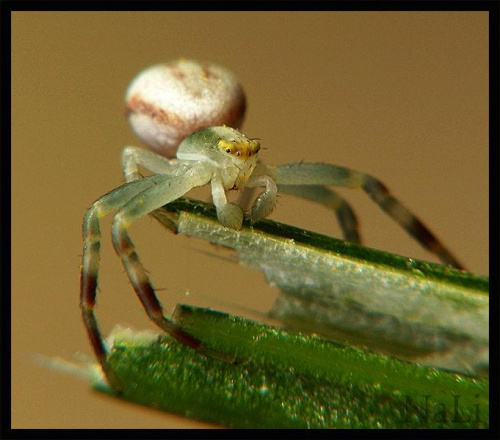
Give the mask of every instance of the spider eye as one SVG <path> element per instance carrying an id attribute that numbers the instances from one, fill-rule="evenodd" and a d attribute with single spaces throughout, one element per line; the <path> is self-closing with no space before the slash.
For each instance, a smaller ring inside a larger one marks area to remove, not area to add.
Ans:
<path id="1" fill-rule="evenodd" d="M 228 153 L 231 153 L 232 150 L 229 148 L 228 147 L 225 151 Z"/>

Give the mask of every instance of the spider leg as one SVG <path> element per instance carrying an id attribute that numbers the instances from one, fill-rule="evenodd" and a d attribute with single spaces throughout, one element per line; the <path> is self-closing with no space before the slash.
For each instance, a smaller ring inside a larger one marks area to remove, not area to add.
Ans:
<path id="1" fill-rule="evenodd" d="M 216 208 L 218 220 L 222 225 L 232 229 L 240 230 L 241 229 L 243 218 L 243 212 L 240 206 L 234 203 L 228 203 L 227 200 L 225 190 L 221 178 L 220 173 L 215 172 L 212 177 L 211 181 L 212 199 Z"/>
<path id="2" fill-rule="evenodd" d="M 426 249 L 438 256 L 443 263 L 451 265 L 462 270 L 463 266 L 423 223 L 389 192 L 388 188 L 379 180 L 365 173 L 334 165 L 318 163 L 293 163 L 268 168 L 268 172 L 274 177 L 278 185 L 330 185 L 361 189 L 390 216 L 397 222 Z"/>
<path id="3" fill-rule="evenodd" d="M 94 311 L 98 278 L 100 246 L 101 237 L 99 223 L 100 218 L 112 211 L 119 210 L 114 219 L 112 230 L 113 243 L 115 250 L 120 257 L 130 280 L 149 317 L 164 330 L 185 344 L 203 350 L 198 341 L 184 332 L 163 316 L 163 311 L 145 270 L 126 231 L 134 221 L 156 209 L 180 197 L 194 187 L 206 184 L 210 178 L 210 174 L 200 167 L 190 169 L 181 176 L 156 175 L 133 181 L 114 190 L 97 200 L 87 212 L 83 227 L 84 249 L 81 278 L 81 295 L 80 302 L 83 320 L 93 349 L 111 385 L 119 391 L 121 386 L 109 365 L 106 356 L 106 349 L 100 333 Z"/>
<path id="4" fill-rule="evenodd" d="M 101 237 L 99 219 L 122 206 L 135 195 L 152 185 L 158 180 L 158 175 L 138 180 L 121 186 L 98 199 L 86 213 L 83 224 L 83 235 L 84 243 L 81 272 L 80 301 L 82 316 L 93 350 L 112 386 L 116 389 L 121 389 L 118 381 L 107 363 L 105 346 L 100 334 L 94 311 L 96 300 L 96 292 L 100 259 L 100 249 Z"/>
<path id="5" fill-rule="evenodd" d="M 278 189 L 280 193 L 288 194 L 318 203 L 330 209 L 334 210 L 345 240 L 359 244 L 361 242 L 357 218 L 352 208 L 347 201 L 335 192 L 324 186 L 320 185 L 279 185 Z"/>
<path id="6" fill-rule="evenodd" d="M 170 160 L 156 153 L 132 146 L 123 147 L 121 158 L 123 172 L 126 180 L 128 182 L 138 179 L 142 177 L 139 173 L 138 168 L 139 165 L 156 174 L 168 174 L 176 170 L 177 166 L 177 160 Z"/>
<path id="7" fill-rule="evenodd" d="M 276 205 L 278 188 L 271 176 L 264 174 L 252 175 L 246 185 L 246 186 L 251 188 L 256 187 L 265 187 L 265 190 L 257 197 L 252 205 L 247 217 L 251 222 L 255 222 L 269 215 L 274 209 Z"/>
<path id="8" fill-rule="evenodd" d="M 182 196 L 194 187 L 203 185 L 209 182 L 211 175 L 201 167 L 197 169 L 192 169 L 183 175 L 174 177 L 166 176 L 155 185 L 136 195 L 120 208 L 114 218 L 112 229 L 112 238 L 114 249 L 121 260 L 130 281 L 137 295 L 149 318 L 163 330 L 184 344 L 196 349 L 202 353 L 213 354 L 210 350 L 200 345 L 199 341 L 185 332 L 164 315 L 163 309 L 156 295 L 155 290 L 144 267 L 137 254 L 133 243 L 128 234 L 127 229 L 138 219 L 167 204 Z"/>
<path id="9" fill-rule="evenodd" d="M 139 179 L 143 177 L 139 172 L 139 165 L 156 174 L 169 175 L 178 175 L 182 166 L 186 166 L 185 163 L 176 159 L 168 159 L 156 153 L 132 146 L 123 147 L 121 158 L 123 173 L 127 182 Z M 176 231 L 175 223 L 166 212 L 160 209 L 152 212 L 149 214 L 163 226 L 174 232 Z"/>

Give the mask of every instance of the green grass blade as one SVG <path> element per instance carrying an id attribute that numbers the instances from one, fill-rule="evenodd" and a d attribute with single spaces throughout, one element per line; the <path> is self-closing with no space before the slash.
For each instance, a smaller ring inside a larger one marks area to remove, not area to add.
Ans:
<path id="1" fill-rule="evenodd" d="M 229 427 L 244 428 L 488 428 L 488 379 L 471 378 L 392 359 L 385 356 L 333 343 L 318 337 L 293 333 L 219 312 L 187 306 L 179 306 L 175 316 L 182 327 L 219 352 L 237 356 L 235 363 L 204 357 L 168 338 L 145 338 L 126 332 L 115 336 L 110 355 L 111 366 L 123 384 L 122 398 L 144 405 Z M 101 391 L 110 392 L 103 382 L 95 384 Z"/>
<path id="2" fill-rule="evenodd" d="M 282 290 L 270 314 L 292 328 L 321 334 L 332 339 L 351 341 L 408 360 L 470 374 L 487 374 L 489 366 L 489 282 L 487 278 L 438 264 L 416 260 L 353 244 L 348 242 L 268 220 L 261 221 L 253 225 L 245 224 L 241 232 L 223 228 L 217 220 L 213 206 L 196 201 L 180 199 L 156 213 L 157 219 L 178 232 L 233 249 L 241 263 L 264 272 L 268 282 Z"/>

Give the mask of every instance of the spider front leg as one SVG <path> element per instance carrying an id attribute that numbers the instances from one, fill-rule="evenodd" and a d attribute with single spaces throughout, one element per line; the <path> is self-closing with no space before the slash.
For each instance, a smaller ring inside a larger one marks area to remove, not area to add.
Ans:
<path id="1" fill-rule="evenodd" d="M 426 249 L 438 256 L 443 263 L 451 265 L 462 270 L 463 266 L 423 223 L 389 192 L 388 188 L 379 180 L 367 174 L 339 166 L 317 163 L 293 163 L 268 168 L 268 172 L 275 178 L 277 185 L 294 185 L 299 186 L 322 185 L 328 185 L 362 189 L 390 216 L 397 222 Z"/>
<path id="2" fill-rule="evenodd" d="M 181 174 L 183 165 L 177 160 L 173 159 L 168 159 L 156 153 L 133 146 L 128 146 L 123 148 L 121 156 L 122 169 L 125 178 L 127 182 L 133 181 L 143 177 L 139 172 L 139 165 L 155 174 L 170 175 L 177 175 Z M 156 219 L 161 225 L 173 231 L 176 229 L 175 223 L 161 208 L 150 213 L 152 217 Z"/>
<path id="3" fill-rule="evenodd" d="M 156 295 L 155 290 L 144 267 L 137 254 L 127 231 L 130 225 L 142 217 L 180 197 L 194 187 L 206 184 L 210 176 L 203 172 L 199 173 L 194 167 L 183 176 L 174 178 L 165 175 L 156 185 L 136 195 L 124 205 L 114 217 L 112 229 L 112 238 L 114 249 L 119 256 L 136 293 L 148 316 L 155 324 L 184 344 L 197 349 L 203 353 L 210 352 L 200 345 L 199 341 L 185 332 L 164 315 L 163 309 Z"/>
<path id="4" fill-rule="evenodd" d="M 277 201 L 277 195 L 278 189 L 274 181 L 271 176 L 264 174 L 256 174 L 251 176 L 246 186 L 250 188 L 257 187 L 265 187 L 265 189 L 255 200 L 247 216 L 247 217 L 251 222 L 255 222 L 268 216 L 275 208 Z"/>
<path id="5" fill-rule="evenodd" d="M 99 220 L 107 214 L 118 209 L 133 197 L 153 185 L 159 179 L 158 175 L 149 178 L 138 180 L 124 185 L 106 194 L 95 202 L 85 215 L 83 225 L 83 235 L 84 243 L 81 272 L 80 297 L 80 304 L 83 320 L 94 352 L 112 386 L 116 389 L 120 389 L 119 383 L 107 362 L 105 346 L 101 337 L 94 311 L 100 261 L 100 250 L 101 236 Z"/>
<path id="6" fill-rule="evenodd" d="M 228 203 L 227 200 L 225 191 L 220 174 L 218 172 L 214 172 L 211 182 L 212 198 L 214 204 L 216 208 L 218 220 L 222 225 L 232 229 L 238 230 L 241 229 L 243 220 L 243 212 L 240 206 L 233 203 Z"/>
<path id="7" fill-rule="evenodd" d="M 124 267 L 138 297 L 150 318 L 161 328 L 183 343 L 208 354 L 210 351 L 203 348 L 197 340 L 186 333 L 164 316 L 162 308 L 155 294 L 154 289 L 129 237 L 126 230 L 135 221 L 162 206 L 180 197 L 194 187 L 206 184 L 211 176 L 201 167 L 193 167 L 179 177 L 156 175 L 130 182 L 105 195 L 94 203 L 85 216 L 83 228 L 84 248 L 81 277 L 81 290 L 80 303 L 83 319 L 93 349 L 111 386 L 118 391 L 122 388 L 107 360 L 106 348 L 102 339 L 94 312 L 99 265 L 100 244 L 101 238 L 99 224 L 99 219 L 112 211 L 119 210 L 114 219 L 112 230 L 113 243 L 115 250 L 120 257 Z"/>

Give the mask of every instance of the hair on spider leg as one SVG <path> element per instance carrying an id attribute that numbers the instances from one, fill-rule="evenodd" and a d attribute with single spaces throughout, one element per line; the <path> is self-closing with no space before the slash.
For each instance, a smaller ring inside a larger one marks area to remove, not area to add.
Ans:
<path id="1" fill-rule="evenodd" d="M 279 193 L 277 194 L 276 194 L 275 198 L 276 202 L 276 206 L 279 203 L 281 203 L 281 200 L 283 195 Z"/>
<path id="2" fill-rule="evenodd" d="M 143 270 L 148 274 L 150 274 L 150 271 L 148 269 L 144 268 Z M 125 270 L 124 268 L 121 272 L 121 274 L 127 274 L 126 268 Z M 155 289 L 156 291 L 156 288 Z"/>

